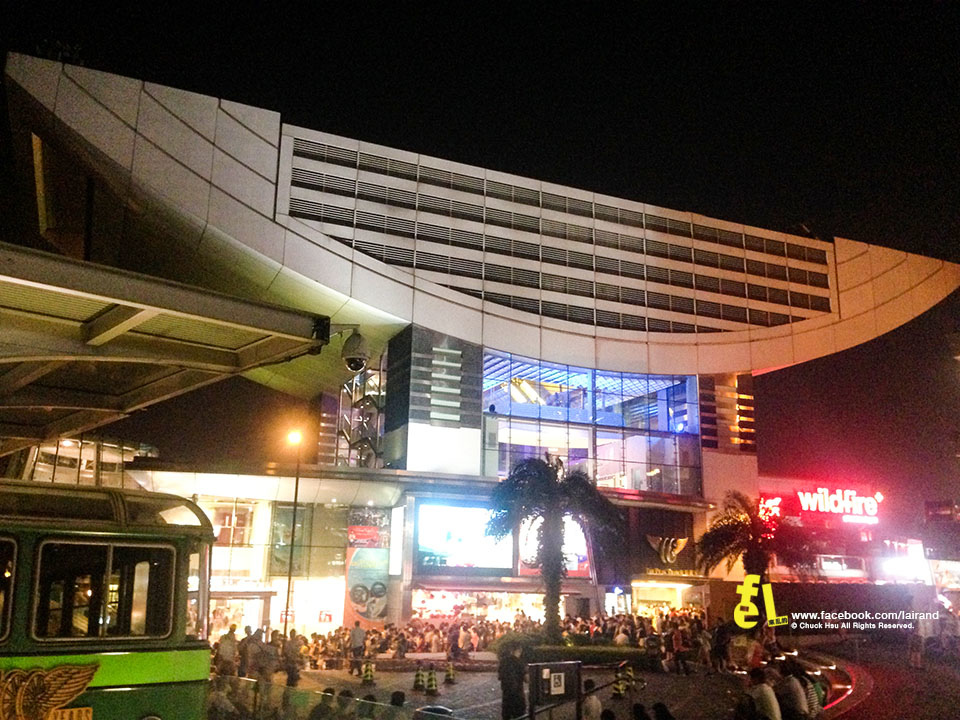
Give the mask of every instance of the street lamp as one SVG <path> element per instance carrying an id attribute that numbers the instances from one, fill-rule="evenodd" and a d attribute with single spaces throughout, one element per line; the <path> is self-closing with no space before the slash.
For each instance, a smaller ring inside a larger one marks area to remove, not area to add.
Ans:
<path id="1" fill-rule="evenodd" d="M 283 629 L 284 636 L 288 637 L 288 626 L 292 585 L 296 528 L 300 473 L 300 466 L 302 433 L 298 430 L 291 430 L 287 436 L 287 443 L 296 447 L 296 463 L 295 478 L 294 499 L 291 528 L 289 556 L 288 563 L 287 585 Z"/>

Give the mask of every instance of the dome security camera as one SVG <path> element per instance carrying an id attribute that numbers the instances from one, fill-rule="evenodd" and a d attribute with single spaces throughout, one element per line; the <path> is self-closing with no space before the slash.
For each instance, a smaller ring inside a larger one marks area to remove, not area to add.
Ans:
<path id="1" fill-rule="evenodd" d="M 342 359 L 347 369 L 354 373 L 359 373 L 366 369 L 370 356 L 369 348 L 365 339 L 356 329 L 344 342 L 341 354 Z"/>

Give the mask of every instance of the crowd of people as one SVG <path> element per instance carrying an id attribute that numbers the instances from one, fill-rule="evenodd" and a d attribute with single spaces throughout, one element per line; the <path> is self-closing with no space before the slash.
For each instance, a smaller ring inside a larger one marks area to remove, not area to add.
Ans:
<path id="1" fill-rule="evenodd" d="M 799 664 L 782 654 L 773 628 L 766 626 L 746 634 L 720 617 L 708 623 L 703 612 L 695 608 L 678 608 L 647 615 L 601 615 L 590 617 L 565 617 L 562 629 L 565 642 L 574 645 L 612 645 L 642 649 L 647 671 L 683 674 L 748 672 L 748 687 L 736 717 L 776 720 L 806 720 L 817 717 L 825 701 L 825 689 L 816 678 L 807 675 Z M 221 677 L 240 676 L 258 679 L 258 685 L 273 683 L 276 672 L 284 671 L 288 688 L 297 686 L 301 669 L 345 669 L 360 676 L 364 660 L 387 657 L 404 658 L 409 653 L 443 653 L 451 660 L 465 659 L 473 652 L 491 649 L 496 640 L 510 633 L 529 634 L 541 631 L 542 625 L 519 611 L 512 622 L 461 618 L 440 621 L 415 618 L 402 627 L 388 624 L 384 629 L 364 630 L 357 621 L 353 627 L 341 627 L 327 634 L 313 633 L 308 637 L 291 630 L 288 635 L 246 627 L 241 638 L 233 624 L 215 646 L 214 668 Z M 585 720 L 610 720 L 593 701 Z M 656 720 L 672 717 L 660 702 L 652 709 Z M 632 711 L 637 720 L 648 717 L 646 709 L 638 705 Z M 508 654 L 501 654 L 501 665 L 509 661 Z M 335 710 L 336 702 L 325 704 Z"/>

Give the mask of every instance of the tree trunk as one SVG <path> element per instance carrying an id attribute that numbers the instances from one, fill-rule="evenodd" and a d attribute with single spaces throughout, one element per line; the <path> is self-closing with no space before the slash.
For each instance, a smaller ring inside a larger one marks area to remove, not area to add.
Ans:
<path id="1" fill-rule="evenodd" d="M 769 554 L 759 549 L 747 550 L 743 556 L 743 564 L 745 573 L 759 575 L 761 584 L 767 582 L 767 576 L 771 558 Z"/>
<path id="2" fill-rule="evenodd" d="M 563 571 L 563 522 L 562 515 L 558 510 L 545 515 L 541 531 L 541 576 L 545 587 L 544 604 L 545 619 L 544 628 L 548 643 L 558 645 L 561 641 L 561 630 L 559 608 Z"/>

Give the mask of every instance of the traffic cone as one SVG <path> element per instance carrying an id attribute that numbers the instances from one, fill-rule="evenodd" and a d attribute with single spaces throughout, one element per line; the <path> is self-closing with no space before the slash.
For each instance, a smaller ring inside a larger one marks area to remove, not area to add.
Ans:
<path id="1" fill-rule="evenodd" d="M 412 689 L 415 691 L 421 691 L 425 690 L 425 684 L 424 671 L 421 662 L 418 660 Z"/>
<path id="2" fill-rule="evenodd" d="M 439 691 L 437 686 L 436 673 L 432 664 L 429 667 L 427 674 L 426 687 L 426 696 L 439 696 Z"/>
<path id="3" fill-rule="evenodd" d="M 452 661 L 450 661 L 447 666 L 444 680 L 444 684 L 451 685 L 456 683 L 455 671 L 454 666 Z"/>
<path id="4" fill-rule="evenodd" d="M 624 670 L 625 679 L 627 683 L 628 688 L 632 688 L 636 686 L 636 681 L 633 666 L 627 665 Z"/>
<path id="5" fill-rule="evenodd" d="M 626 692 L 626 683 L 623 675 L 619 669 L 615 672 L 615 679 L 613 684 L 611 698 L 614 699 L 624 699 Z"/>
<path id="6" fill-rule="evenodd" d="M 362 678 L 361 685 L 375 685 L 373 663 L 368 660 L 364 662 L 362 670 Z"/>

